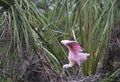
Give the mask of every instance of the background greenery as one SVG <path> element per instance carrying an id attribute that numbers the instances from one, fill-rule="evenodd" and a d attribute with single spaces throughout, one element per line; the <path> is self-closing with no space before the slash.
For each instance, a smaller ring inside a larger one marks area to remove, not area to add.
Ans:
<path id="1" fill-rule="evenodd" d="M 115 22 L 120 16 L 118 5 L 118 1 L 116 0 L 38 0 L 34 1 L 30 0 L 12 0 L 14 1 L 6 0 L 2 0 L 0 3 L 3 8 L 1 9 L 0 14 L 1 15 L 0 20 L 1 42 L 3 38 L 6 42 L 1 43 L 1 48 L 0 50 L 1 54 L 0 65 L 0 69 L 8 68 L 9 67 L 14 73 L 15 62 L 19 59 L 20 62 L 23 63 L 23 53 L 25 53 L 26 52 L 30 54 L 25 56 L 29 57 L 31 53 L 35 53 L 38 54 L 39 52 L 39 48 L 41 48 L 46 52 L 47 52 L 52 64 L 56 67 L 56 71 L 60 72 L 62 68 L 62 65 L 68 62 L 67 58 L 68 52 L 61 44 L 60 41 L 64 39 L 69 39 L 70 41 L 73 37 L 72 32 L 72 30 L 74 30 L 77 40 L 85 49 L 84 53 L 85 52 L 89 52 L 90 56 L 87 61 L 83 64 L 83 71 L 84 75 L 95 74 L 96 72 L 97 67 L 101 66 L 102 60 L 103 58 L 106 54 L 106 50 L 108 46 L 109 39 L 111 32 L 111 31 L 114 26 Z M 23 75 L 18 73 L 18 77 Z M 12 80 L 8 78 L 7 80 Z M 75 72 L 74 68 L 73 71 Z M 2 13 L 5 12 L 7 13 Z"/>

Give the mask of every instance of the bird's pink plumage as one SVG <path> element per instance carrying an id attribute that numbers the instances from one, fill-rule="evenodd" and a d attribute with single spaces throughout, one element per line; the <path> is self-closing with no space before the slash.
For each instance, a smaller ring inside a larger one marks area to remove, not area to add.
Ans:
<path id="1" fill-rule="evenodd" d="M 83 49 L 78 42 L 74 41 L 66 40 L 62 40 L 61 43 L 68 47 L 69 51 L 70 51 L 75 54 L 76 54 L 83 51 Z"/>
<path id="2" fill-rule="evenodd" d="M 88 59 L 86 58 L 91 54 L 87 53 L 83 53 L 83 51 L 82 53 L 83 49 L 77 41 L 63 40 L 60 42 L 65 45 L 69 50 L 69 54 L 68 58 L 69 60 L 69 64 L 64 65 L 63 68 L 67 68 L 71 67 L 76 63 L 80 66 L 82 62 L 83 62 Z"/>

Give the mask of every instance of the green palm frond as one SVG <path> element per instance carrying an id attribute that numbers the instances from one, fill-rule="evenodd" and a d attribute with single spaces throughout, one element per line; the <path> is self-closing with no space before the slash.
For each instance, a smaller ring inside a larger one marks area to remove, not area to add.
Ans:
<path id="1" fill-rule="evenodd" d="M 72 30 L 76 31 L 75 32 L 75 34 L 78 41 L 81 44 L 85 47 L 85 52 L 91 53 L 89 58 L 83 65 L 83 69 L 84 75 L 95 74 L 97 68 L 101 62 L 102 59 L 106 53 L 105 48 L 107 48 L 107 44 L 109 39 L 109 35 L 111 34 L 111 30 L 114 26 L 115 19 L 119 16 L 119 12 L 116 4 L 117 0 L 98 0 L 100 1 L 94 0 L 71 0 L 73 1 L 67 0 L 41 0 L 39 3 L 35 2 L 37 6 L 31 1 L 33 0 L 13 0 L 13 2 L 9 0 L 1 0 L 9 6 L 8 10 L 3 13 L 8 13 L 3 18 L 1 14 L 0 21 L 0 34 L 1 32 L 0 40 L 4 40 L 2 45 L 0 45 L 2 49 L 1 50 L 3 55 L 2 56 L 0 61 L 2 62 L 0 65 L 1 68 L 5 69 L 9 63 L 10 67 L 12 71 L 14 71 L 15 63 L 17 63 L 12 61 L 20 61 L 20 63 L 23 63 L 24 57 L 30 57 L 31 53 L 35 53 L 39 57 L 40 50 L 42 49 L 49 55 L 47 55 L 50 59 L 54 66 L 56 67 L 57 71 L 61 71 L 62 67 L 63 64 L 67 62 L 67 56 L 68 52 L 63 47 L 60 43 L 61 40 L 66 39 L 73 39 Z M 27 56 L 26 55 L 27 52 Z"/>

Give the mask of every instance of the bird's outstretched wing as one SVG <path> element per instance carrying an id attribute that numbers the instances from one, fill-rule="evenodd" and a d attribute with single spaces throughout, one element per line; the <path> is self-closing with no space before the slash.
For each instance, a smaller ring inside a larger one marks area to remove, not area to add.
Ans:
<path id="1" fill-rule="evenodd" d="M 66 44 L 66 45 L 70 47 L 70 49 L 71 49 L 76 52 L 82 52 L 84 49 L 79 43 L 75 41 L 72 41 Z"/>

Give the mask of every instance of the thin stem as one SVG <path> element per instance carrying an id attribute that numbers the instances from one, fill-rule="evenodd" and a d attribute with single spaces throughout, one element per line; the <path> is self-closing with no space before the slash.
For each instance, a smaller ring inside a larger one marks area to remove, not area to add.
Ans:
<path id="1" fill-rule="evenodd" d="M 77 41 L 74 30 L 72 30 L 73 37 L 75 41 Z"/>

